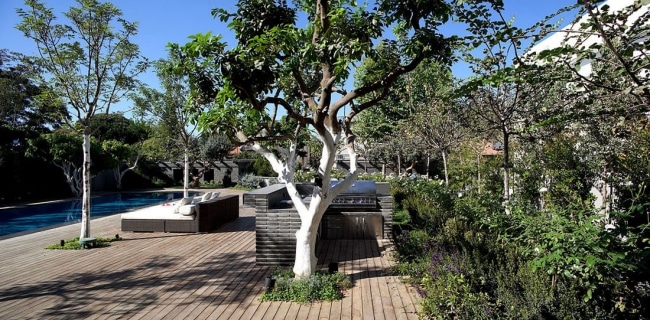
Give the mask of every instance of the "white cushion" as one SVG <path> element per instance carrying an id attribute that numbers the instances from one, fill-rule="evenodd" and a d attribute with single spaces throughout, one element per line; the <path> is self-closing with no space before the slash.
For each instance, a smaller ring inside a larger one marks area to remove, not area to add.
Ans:
<path id="1" fill-rule="evenodd" d="M 221 192 L 213 192 L 210 199 L 215 199 L 219 197 L 220 193 Z"/>
<path id="2" fill-rule="evenodd" d="M 195 205 L 183 205 L 178 209 L 178 213 L 182 214 L 180 215 L 188 216 L 193 215 L 195 211 Z"/>
<path id="3" fill-rule="evenodd" d="M 185 197 L 179 201 L 175 207 L 174 211 L 172 212 L 176 213 L 179 213 L 179 208 L 185 205 L 191 204 L 193 199 L 193 197 Z"/>
<path id="4" fill-rule="evenodd" d="M 212 193 L 213 192 L 206 192 L 203 196 L 201 200 L 201 201 L 205 201 L 211 199 Z"/>
<path id="5" fill-rule="evenodd" d="M 196 217 L 194 215 L 186 216 L 173 212 L 170 207 L 160 206 L 147 207 L 149 208 L 138 209 L 131 212 L 125 213 L 121 215 L 122 219 L 142 219 L 175 220 L 192 220 Z"/>

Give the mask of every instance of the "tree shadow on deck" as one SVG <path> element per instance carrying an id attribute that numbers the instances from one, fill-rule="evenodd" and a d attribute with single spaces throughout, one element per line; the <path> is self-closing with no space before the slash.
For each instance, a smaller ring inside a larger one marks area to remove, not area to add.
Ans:
<path id="1" fill-rule="evenodd" d="M 385 247 L 379 245 L 378 240 L 374 239 L 323 239 L 319 241 L 317 249 L 318 265 L 322 268 L 328 268 L 329 263 L 338 263 L 340 272 L 345 272 L 353 283 L 363 279 L 383 276 L 385 272 L 381 262 L 377 262 L 378 266 L 375 265 L 376 258 L 382 257 Z M 380 259 L 386 259 L 385 257 Z"/>
<path id="2" fill-rule="evenodd" d="M 185 255 L 163 254 L 149 257 L 134 267 L 120 269 L 120 260 L 110 261 L 111 257 L 107 255 L 106 261 L 98 262 L 96 266 L 87 265 L 87 261 L 77 270 L 53 279 L 12 286 L 0 290 L 0 303 L 11 304 L 19 300 L 33 300 L 19 303 L 33 306 L 25 309 L 31 318 L 67 318 L 74 319 L 92 316 L 107 315 L 111 318 L 130 317 L 152 306 L 156 307 L 154 311 L 146 314 L 153 318 L 157 318 L 156 313 L 167 307 L 165 314 L 172 312 L 180 312 L 193 303 L 202 304 L 203 308 L 209 305 L 218 305 L 228 303 L 238 304 L 249 296 L 261 294 L 264 277 L 269 268 L 256 266 L 254 249 L 236 252 L 220 252 L 208 248 Z M 39 310 L 40 301 L 44 300 L 50 301 Z"/>

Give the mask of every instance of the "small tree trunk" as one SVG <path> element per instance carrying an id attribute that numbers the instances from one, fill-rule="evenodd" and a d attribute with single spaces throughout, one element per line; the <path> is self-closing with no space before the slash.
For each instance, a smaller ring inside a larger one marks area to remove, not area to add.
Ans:
<path id="1" fill-rule="evenodd" d="M 296 233 L 296 256 L 293 269 L 294 273 L 297 278 L 309 277 L 316 269 L 317 258 L 315 253 L 317 230 L 319 224 L 320 223 L 302 220 L 301 227 Z"/>
<path id="2" fill-rule="evenodd" d="M 117 190 L 121 190 L 122 186 L 121 181 L 120 168 L 119 164 L 118 167 L 114 168 L 113 169 L 113 175 L 116 182 L 116 186 Z"/>
<path id="3" fill-rule="evenodd" d="M 188 197 L 189 195 L 189 172 L 190 168 L 189 163 L 189 151 L 186 147 L 184 150 L 184 179 L 183 186 L 184 192 L 183 190 L 184 197 Z"/>
<path id="4" fill-rule="evenodd" d="M 509 165 L 510 167 L 509 160 L 509 136 L 508 134 L 504 132 L 503 158 L 504 181 L 504 199 L 505 201 L 509 201 L 510 197 L 509 186 Z"/>
<path id="5" fill-rule="evenodd" d="M 398 172 L 397 171 L 398 176 L 401 176 L 402 175 L 401 170 L 401 156 L 398 152 L 397 158 L 398 162 L 397 164 L 397 168 Z"/>
<path id="6" fill-rule="evenodd" d="M 80 238 L 86 238 L 90 237 L 90 194 L 91 190 L 90 183 L 90 165 L 91 161 L 90 148 L 90 128 L 87 126 L 84 127 L 83 144 L 83 164 L 82 168 L 83 182 L 82 209 L 81 218 L 81 225 Z"/>
<path id="7" fill-rule="evenodd" d="M 478 185 L 477 189 L 479 194 L 481 193 L 481 175 L 480 170 L 481 158 L 481 154 L 479 153 L 477 157 L 477 181 Z"/>
<path id="8" fill-rule="evenodd" d="M 81 197 L 83 189 L 82 186 L 82 180 L 80 174 L 81 168 L 76 168 L 74 164 L 69 162 L 64 162 L 60 164 L 53 161 L 52 163 L 63 171 L 71 191 L 76 198 Z"/>
<path id="9" fill-rule="evenodd" d="M 430 176 L 430 157 L 429 153 L 427 153 L 427 157 L 426 174 L 426 179 L 429 180 Z"/>
<path id="10" fill-rule="evenodd" d="M 446 158 L 446 154 L 445 150 L 442 150 L 443 166 L 444 166 L 445 182 L 447 187 L 449 186 L 448 173 L 447 162 Z"/>
<path id="11" fill-rule="evenodd" d="M 124 170 L 123 169 L 120 173 L 120 166 L 117 167 L 115 173 L 117 187 L 118 191 L 122 189 L 122 181 L 123 177 L 128 171 L 133 170 L 136 168 L 140 157 L 140 152 L 139 150 L 135 161 L 133 165 L 134 166 L 129 167 Z"/>

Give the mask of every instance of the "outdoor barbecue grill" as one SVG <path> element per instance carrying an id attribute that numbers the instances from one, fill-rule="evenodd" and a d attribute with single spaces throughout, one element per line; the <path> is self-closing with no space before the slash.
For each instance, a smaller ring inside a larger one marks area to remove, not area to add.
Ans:
<path id="1" fill-rule="evenodd" d="M 356 180 L 349 188 L 338 195 L 332 202 L 330 206 L 331 209 L 375 209 L 377 205 L 376 186 L 375 181 Z M 331 181 L 331 187 L 340 182 L 335 180 L 336 181 Z"/>

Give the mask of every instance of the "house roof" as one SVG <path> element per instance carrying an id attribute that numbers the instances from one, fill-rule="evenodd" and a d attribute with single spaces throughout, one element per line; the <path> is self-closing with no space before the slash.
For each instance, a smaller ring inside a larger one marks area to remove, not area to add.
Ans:
<path id="1" fill-rule="evenodd" d="M 481 154 L 483 156 L 490 156 L 501 155 L 503 154 L 503 150 L 502 149 L 498 150 L 494 149 L 494 147 L 495 143 L 491 142 L 487 142 L 489 143 L 486 143 Z"/>

